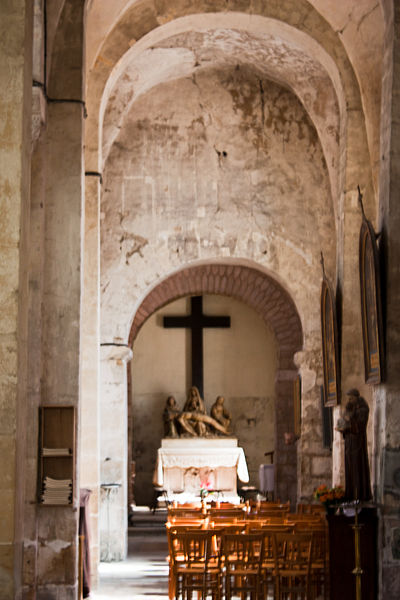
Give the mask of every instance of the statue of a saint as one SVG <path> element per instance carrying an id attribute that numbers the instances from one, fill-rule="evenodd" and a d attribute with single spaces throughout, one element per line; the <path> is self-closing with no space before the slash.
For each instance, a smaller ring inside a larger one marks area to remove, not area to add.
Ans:
<path id="1" fill-rule="evenodd" d="M 211 408 L 211 417 L 221 424 L 228 434 L 229 427 L 231 420 L 231 415 L 227 410 L 224 405 L 224 396 L 218 396 L 215 402 Z"/>
<path id="2" fill-rule="evenodd" d="M 177 420 L 180 414 L 180 411 L 177 407 L 175 398 L 173 396 L 169 396 L 166 401 L 166 403 L 163 414 L 164 428 L 164 437 L 170 437 L 174 438 L 179 437 L 177 427 Z"/>
<path id="3" fill-rule="evenodd" d="M 372 496 L 371 492 L 366 430 L 369 413 L 369 408 L 367 403 L 363 397 L 361 397 L 357 389 L 352 389 L 347 392 L 349 399 L 346 405 L 344 414 L 338 420 L 336 429 L 342 433 L 345 444 L 345 497 L 349 500 L 370 500 Z"/>

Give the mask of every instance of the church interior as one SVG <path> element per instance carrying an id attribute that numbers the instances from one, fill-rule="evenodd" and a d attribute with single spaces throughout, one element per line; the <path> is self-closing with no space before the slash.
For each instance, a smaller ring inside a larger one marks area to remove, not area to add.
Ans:
<path id="1" fill-rule="evenodd" d="M 375 516 L 375 598 L 397 600 L 400 595 L 400 236 L 400 2 L 391 0 L 9 0 L 0 3 L 0 135 L 1 277 L 0 466 L 0 599 L 66 600 L 79 598 L 79 522 L 83 495 L 90 532 L 90 556 L 93 590 L 100 562 L 126 560 L 131 507 L 154 503 L 156 459 L 167 437 L 176 438 L 176 422 L 187 434 L 170 443 L 194 443 L 187 427 L 196 427 L 195 438 L 216 422 L 208 415 L 220 395 L 229 414 L 229 436 L 215 435 L 213 461 L 226 440 L 235 438 L 246 459 L 249 489 L 259 487 L 259 465 L 274 462 L 274 496 L 292 507 L 312 501 L 317 487 L 348 486 L 347 443 L 343 430 L 348 390 L 356 390 L 364 400 L 371 498 L 365 497 Z M 168 319 L 189 318 L 197 297 L 206 320 L 219 317 L 225 325 L 205 325 L 196 339 L 194 325 L 167 326 Z M 188 390 L 196 384 L 205 406 L 202 417 L 185 417 Z M 164 410 L 168 396 L 175 398 L 177 415 L 166 435 Z"/>

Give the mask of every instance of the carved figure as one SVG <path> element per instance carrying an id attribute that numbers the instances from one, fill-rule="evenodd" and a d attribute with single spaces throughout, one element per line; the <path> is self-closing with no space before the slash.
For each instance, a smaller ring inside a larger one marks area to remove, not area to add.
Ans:
<path id="1" fill-rule="evenodd" d="M 345 444 L 345 495 L 347 500 L 370 500 L 372 496 L 371 492 L 369 464 L 368 460 L 366 431 L 369 413 L 369 408 L 367 403 L 363 397 L 361 397 L 357 389 L 352 389 L 347 392 L 349 399 L 346 405 L 344 413 L 338 421 L 336 429 L 342 433 Z"/>
<path id="2" fill-rule="evenodd" d="M 225 435 L 229 433 L 226 427 L 213 417 L 206 414 L 205 406 L 197 387 L 194 386 L 189 389 L 188 397 L 183 410 L 177 419 L 184 433 L 194 437 L 206 437 L 211 434 L 215 430 Z"/>
<path id="3" fill-rule="evenodd" d="M 205 406 L 197 387 L 192 386 L 189 390 L 187 399 L 182 412 L 179 417 L 178 420 L 181 425 L 183 430 L 193 436 L 198 436 L 202 437 L 206 435 L 207 429 L 203 419 L 201 417 L 206 416 Z"/>
<path id="4" fill-rule="evenodd" d="M 204 414 L 206 413 L 204 402 L 200 395 L 198 388 L 196 386 L 192 386 L 189 390 L 187 399 L 183 409 L 184 412 L 194 412 L 192 411 L 198 412 Z"/>
<path id="5" fill-rule="evenodd" d="M 231 422 L 231 415 L 227 410 L 224 405 L 224 396 L 218 396 L 215 402 L 211 408 L 211 417 L 221 424 L 228 434 L 229 426 Z"/>
<path id="6" fill-rule="evenodd" d="M 179 416 L 181 412 L 177 407 L 175 398 L 173 396 L 169 396 L 166 401 L 166 403 L 163 414 L 164 428 L 164 437 L 172 437 L 174 438 L 179 437 L 178 432 L 177 425 L 177 421 Z"/>

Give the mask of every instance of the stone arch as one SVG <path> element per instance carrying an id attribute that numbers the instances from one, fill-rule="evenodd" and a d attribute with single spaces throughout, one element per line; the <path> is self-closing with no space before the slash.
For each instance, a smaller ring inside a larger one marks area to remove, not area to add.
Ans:
<path id="1" fill-rule="evenodd" d="M 243 265 L 221 264 L 203 264 L 182 269 L 162 281 L 148 293 L 136 312 L 130 331 L 129 346 L 132 345 L 140 329 L 150 315 L 160 308 L 174 300 L 189 295 L 210 294 L 225 295 L 242 301 L 255 310 L 258 314 L 273 331 L 278 345 L 278 362 L 275 386 L 276 402 L 275 445 L 275 467 L 276 495 L 283 500 L 289 498 L 292 504 L 296 504 L 297 476 L 297 454 L 295 446 L 285 446 L 284 441 L 284 431 L 293 431 L 293 419 L 291 409 L 291 402 L 293 395 L 293 383 L 298 371 L 293 362 L 294 354 L 303 347 L 303 335 L 301 321 L 295 305 L 289 294 L 280 283 L 269 275 L 253 267 Z"/>

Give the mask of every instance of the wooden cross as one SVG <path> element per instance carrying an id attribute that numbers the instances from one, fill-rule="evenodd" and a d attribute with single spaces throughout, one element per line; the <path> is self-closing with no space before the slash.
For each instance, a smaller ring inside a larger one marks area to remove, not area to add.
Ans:
<path id="1" fill-rule="evenodd" d="M 202 296 L 191 297 L 191 311 L 190 315 L 184 316 L 164 316 L 163 323 L 165 328 L 191 328 L 192 364 L 192 385 L 197 387 L 202 398 L 203 396 L 203 328 L 230 328 L 230 316 L 208 316 L 203 314 L 202 305 Z"/>

